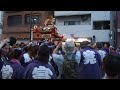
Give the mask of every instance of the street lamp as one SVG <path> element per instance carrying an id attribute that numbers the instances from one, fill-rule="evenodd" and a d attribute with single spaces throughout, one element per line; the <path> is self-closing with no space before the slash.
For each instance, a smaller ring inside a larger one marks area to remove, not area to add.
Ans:
<path id="1" fill-rule="evenodd" d="M 35 21 L 38 20 L 34 18 L 33 20 Z"/>

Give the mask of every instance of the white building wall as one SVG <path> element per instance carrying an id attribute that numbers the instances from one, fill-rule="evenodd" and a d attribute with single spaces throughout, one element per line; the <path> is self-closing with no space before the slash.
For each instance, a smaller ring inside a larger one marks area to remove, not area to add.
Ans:
<path id="1" fill-rule="evenodd" d="M 107 42 L 109 41 L 109 36 L 110 30 L 92 30 L 93 28 L 93 21 L 98 21 L 103 20 L 101 21 L 106 20 L 110 20 L 110 11 L 55 11 L 55 16 L 63 16 L 65 13 L 65 15 L 69 15 L 70 16 L 72 13 L 72 15 L 75 14 L 73 15 L 80 14 L 87 14 L 91 13 L 91 25 L 72 25 L 64 26 L 64 21 L 78 20 L 79 18 L 80 17 L 76 18 L 71 17 L 73 16 L 69 17 L 70 18 L 66 17 L 56 17 L 56 25 L 60 33 L 65 34 L 66 34 L 66 35 L 69 39 L 71 36 L 69 35 L 74 34 L 75 37 L 93 37 L 95 34 L 96 40 L 96 41 L 100 41 Z"/>
<path id="2" fill-rule="evenodd" d="M 91 13 L 91 11 L 55 11 L 54 14 L 54 16 L 64 16 L 75 15 L 79 15 Z"/>
<path id="3" fill-rule="evenodd" d="M 93 11 L 91 12 L 92 14 L 91 20 L 95 21 L 99 21 L 102 20 L 100 21 L 106 20 L 110 20 L 110 11 Z"/>
<path id="4" fill-rule="evenodd" d="M 61 17 L 56 19 L 56 24 L 57 26 L 64 26 L 64 21 L 79 21 L 80 20 L 80 17 L 79 16 L 78 17 Z M 86 29 L 86 25 L 78 25 L 78 26 L 81 26 L 81 27 Z M 87 25 L 87 26 L 89 26 L 89 28 L 92 27 L 91 25 Z M 76 25 L 73 25 L 73 26 L 76 26 Z M 88 27 L 87 28 L 88 28 Z"/>
<path id="5" fill-rule="evenodd" d="M 94 20 L 110 20 L 110 11 L 55 11 L 54 14 L 54 16 L 64 16 L 77 15 L 89 14 L 93 14 L 92 15 L 91 19 Z"/>
<path id="6" fill-rule="evenodd" d="M 75 37 L 93 37 L 95 34 L 96 38 L 96 41 L 100 41 L 107 42 L 109 41 L 109 37 L 107 36 L 109 36 L 109 32 L 111 31 L 107 30 L 101 30 L 97 31 L 99 30 L 84 29 L 83 30 L 82 26 L 57 26 L 58 29 L 61 34 L 66 34 L 66 35 L 68 38 L 72 37 L 69 35 L 74 34 Z M 85 26 L 88 27 L 89 29 L 89 26 Z"/>

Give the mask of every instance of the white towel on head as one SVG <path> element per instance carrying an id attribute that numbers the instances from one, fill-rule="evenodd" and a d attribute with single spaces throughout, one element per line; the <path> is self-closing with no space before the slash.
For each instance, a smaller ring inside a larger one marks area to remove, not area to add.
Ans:
<path id="1" fill-rule="evenodd" d="M 23 55 L 24 59 L 25 64 L 26 63 L 32 61 L 32 60 L 29 55 L 30 54 L 26 53 Z"/>

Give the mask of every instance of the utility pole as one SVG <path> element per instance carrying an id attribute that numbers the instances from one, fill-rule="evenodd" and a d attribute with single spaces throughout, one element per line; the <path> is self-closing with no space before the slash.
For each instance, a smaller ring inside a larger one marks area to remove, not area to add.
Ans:
<path id="1" fill-rule="evenodd" d="M 111 15 L 109 16 L 111 16 L 110 21 L 110 45 L 113 45 L 111 46 L 116 47 L 117 35 L 117 11 L 111 11 Z"/>
<path id="2" fill-rule="evenodd" d="M 30 13 L 30 43 L 32 40 L 32 29 L 31 31 L 32 27 L 32 10 Z"/>
<path id="3" fill-rule="evenodd" d="M 117 11 L 115 11 L 115 42 L 114 47 L 117 48 Z"/>

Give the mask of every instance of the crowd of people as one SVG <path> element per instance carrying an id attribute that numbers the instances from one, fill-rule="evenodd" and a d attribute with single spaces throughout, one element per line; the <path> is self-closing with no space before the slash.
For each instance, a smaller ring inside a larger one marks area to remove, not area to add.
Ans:
<path id="1" fill-rule="evenodd" d="M 7 38 L 9 39 L 4 39 L 0 44 L 0 79 L 119 79 L 120 77 L 120 48 L 115 49 L 114 47 L 110 46 L 109 42 L 104 44 L 100 42 L 97 42 L 93 45 L 88 42 L 85 42 L 81 44 L 77 45 L 73 40 L 69 40 L 64 43 L 61 41 L 56 46 L 53 42 L 43 39 L 38 43 L 31 42 L 28 44 L 26 44 L 22 42 L 18 44 L 19 43 L 14 42 L 14 44 L 10 43 L 13 38 Z"/>

